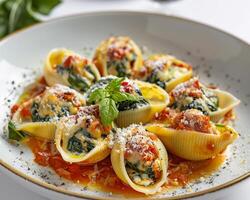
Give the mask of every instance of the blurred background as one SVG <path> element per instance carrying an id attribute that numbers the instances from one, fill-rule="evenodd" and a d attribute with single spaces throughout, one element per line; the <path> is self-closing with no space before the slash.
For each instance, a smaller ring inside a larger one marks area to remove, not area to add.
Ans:
<path id="1" fill-rule="evenodd" d="M 85 12 L 108 10 L 132 10 L 147 11 L 163 13 L 170 15 L 178 16 L 207 24 L 225 31 L 234 35 L 239 38 L 244 40 L 250 44 L 250 0 L 0 0 L 0 38 L 3 38 L 15 31 L 34 24 L 59 17 Z M 30 200 L 44 200 L 46 199 L 21 187 L 4 174 L 0 174 L 0 199 L 3 200 L 7 199 Z M 230 195 L 225 198 L 229 200 L 237 199 L 238 194 L 245 194 L 246 199 L 249 199 L 250 193 L 249 189 L 250 185 L 250 179 L 242 181 L 240 185 L 233 186 Z M 219 199 L 214 197 L 212 193 L 211 199 Z M 203 199 L 199 197 L 195 199 Z"/>
<path id="2" fill-rule="evenodd" d="M 180 16 L 211 25 L 240 37 L 242 39 L 247 40 L 250 44 L 250 11 L 249 13 L 250 5 L 250 0 L 171 0 L 0 0 L 0 38 L 20 28 L 42 21 L 51 19 L 62 16 L 78 13 L 105 10 L 145 10 L 155 12 L 160 12 L 172 15 Z"/>

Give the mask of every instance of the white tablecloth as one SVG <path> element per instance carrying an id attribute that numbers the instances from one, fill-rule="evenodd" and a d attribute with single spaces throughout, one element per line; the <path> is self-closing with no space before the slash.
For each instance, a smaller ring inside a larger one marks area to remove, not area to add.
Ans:
<path id="1" fill-rule="evenodd" d="M 49 19 L 70 14 L 83 12 L 87 11 L 124 9 L 125 10 L 148 10 L 166 13 L 171 15 L 175 15 L 184 17 L 208 24 L 228 32 L 246 41 L 250 44 L 250 1 L 246 0 L 180 0 L 164 1 L 142 0 L 69 0 L 65 0 L 62 4 L 56 8 L 48 18 Z M 0 174 L 0 200 L 45 200 L 46 198 L 40 196 L 23 188 L 4 174 Z M 194 199 L 211 199 L 221 200 L 225 199 L 229 200 L 242 199 L 250 199 L 250 177 L 248 179 L 223 191 L 209 194 L 207 198 L 202 196 Z"/>

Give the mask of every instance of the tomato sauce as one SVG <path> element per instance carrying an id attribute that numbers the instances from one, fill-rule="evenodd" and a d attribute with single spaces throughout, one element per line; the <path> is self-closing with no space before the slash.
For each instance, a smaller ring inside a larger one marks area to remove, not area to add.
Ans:
<path id="1" fill-rule="evenodd" d="M 95 189 L 107 192 L 117 193 L 121 193 L 126 196 L 143 196 L 145 195 L 135 191 L 130 187 L 124 184 L 116 175 L 112 167 L 111 162 L 109 157 L 93 165 L 85 166 L 73 163 L 69 163 L 63 160 L 61 156 L 57 151 L 54 143 L 39 140 L 35 138 L 29 138 L 26 142 L 34 154 L 35 157 L 34 160 L 38 165 L 50 167 L 60 176 L 68 180 L 87 186 L 91 189 Z M 188 161 L 180 158 L 169 153 L 168 166 L 168 182 L 164 186 L 163 191 L 173 188 L 184 186 L 191 181 L 208 175 L 218 169 L 225 159 L 224 155 L 218 155 L 217 157 L 203 161 Z"/>
<path id="2" fill-rule="evenodd" d="M 101 190 L 102 191 L 122 194 L 126 196 L 140 197 L 146 195 L 135 191 L 130 187 L 123 183 L 116 175 L 112 167 L 111 162 L 109 157 L 93 165 L 85 166 L 78 164 L 65 162 L 57 150 L 54 143 L 43 141 L 33 137 L 30 137 L 25 141 L 32 151 L 34 155 L 34 161 L 38 164 L 45 167 L 50 167 L 60 176 L 68 180 L 87 186 L 91 189 Z M 203 161 L 188 161 L 168 153 L 168 181 L 164 186 L 163 191 L 182 186 L 201 177 L 207 176 L 218 169 L 225 160 L 225 155 L 219 155 L 214 158 Z M 27 100 L 40 94 L 46 89 L 46 82 L 43 77 L 38 80 L 38 84 L 36 84 L 26 90 L 23 96 L 21 96 L 17 105 L 13 106 L 12 110 L 13 114 L 18 108 L 20 103 L 27 101 Z M 170 113 L 163 113 L 159 117 L 164 119 Z M 230 119 L 232 114 L 229 111 L 228 115 Z"/>

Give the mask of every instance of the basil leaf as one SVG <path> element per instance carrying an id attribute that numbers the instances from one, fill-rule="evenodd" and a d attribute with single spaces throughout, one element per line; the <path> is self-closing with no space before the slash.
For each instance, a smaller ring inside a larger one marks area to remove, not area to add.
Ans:
<path id="1" fill-rule="evenodd" d="M 147 103 L 143 97 L 136 94 L 136 95 L 120 91 L 120 87 L 122 82 L 125 78 L 118 78 L 111 80 L 106 87 L 102 88 L 95 89 L 94 91 L 90 93 L 88 100 L 88 103 L 98 103 L 99 105 L 100 114 L 101 120 L 104 125 L 108 125 L 112 123 L 113 120 L 117 118 L 119 111 L 119 107 L 123 102 L 127 105 L 131 105 L 136 106 L 135 104 L 136 102 Z"/>
<path id="2" fill-rule="evenodd" d="M 24 133 L 21 131 L 16 130 L 16 128 L 13 122 L 11 121 L 9 121 L 8 126 L 8 131 L 9 133 L 8 138 L 12 140 L 20 141 L 25 138 L 25 133 Z"/>
<path id="3" fill-rule="evenodd" d="M 8 27 L 9 32 L 11 32 L 15 31 L 18 24 L 19 20 L 20 19 L 23 14 L 24 16 L 25 8 L 25 1 L 21 0 L 16 0 L 14 4 L 12 5 L 9 16 L 9 29 Z"/>
<path id="4" fill-rule="evenodd" d="M 95 90 L 90 94 L 90 95 L 88 99 L 88 102 L 92 103 L 93 102 L 98 102 L 102 99 L 108 96 L 108 94 L 104 89 L 100 88 Z"/>
<path id="5" fill-rule="evenodd" d="M 35 11 L 40 13 L 44 15 L 48 15 L 54 8 L 55 7 L 62 2 L 60 1 L 62 0 L 33 0 L 32 3 L 32 7 L 34 10 Z"/>
<path id="6" fill-rule="evenodd" d="M 109 98 L 105 98 L 100 101 L 99 106 L 100 111 L 101 121 L 104 125 L 109 125 L 113 122 L 115 118 L 117 118 L 119 111 L 117 109 L 116 104 L 114 100 Z"/>
<path id="7" fill-rule="evenodd" d="M 126 101 L 128 98 L 128 97 L 126 93 L 119 92 L 115 91 L 117 92 L 113 92 L 111 95 L 111 97 L 115 102 L 119 103 L 118 102 Z"/>
<path id="8" fill-rule="evenodd" d="M 118 78 L 111 80 L 111 82 L 106 86 L 106 90 L 110 91 L 108 92 L 119 91 L 120 90 L 121 82 L 125 79 L 123 78 Z"/>
<path id="9" fill-rule="evenodd" d="M 142 97 L 136 95 L 132 95 L 128 93 L 115 91 L 111 94 L 111 98 L 116 102 L 118 103 L 124 101 L 138 101 L 142 99 Z"/>
<path id="10" fill-rule="evenodd" d="M 0 3 L 0 32 L 0 38 L 7 34 L 8 32 L 8 16 L 9 18 L 7 11 L 6 13 L 6 8 L 3 6 L 1 4 L 2 4 L 4 3 Z"/>
<path id="11" fill-rule="evenodd" d="M 58 5 L 61 1 L 62 0 L 0 0 L 0 38 L 1 38 L 10 33 L 21 28 L 31 25 L 38 22 L 42 21 L 41 16 L 41 14 L 46 15 L 48 15 L 54 7 Z"/>

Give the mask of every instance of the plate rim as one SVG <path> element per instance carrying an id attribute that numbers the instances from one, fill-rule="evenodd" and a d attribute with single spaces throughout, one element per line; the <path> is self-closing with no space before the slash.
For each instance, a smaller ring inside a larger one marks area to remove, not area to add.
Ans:
<path id="1" fill-rule="evenodd" d="M 124 14 L 149 15 L 157 16 L 166 17 L 183 21 L 208 28 L 234 38 L 239 42 L 249 47 L 250 49 L 250 43 L 241 38 L 219 28 L 206 23 L 201 22 L 187 18 L 170 14 L 168 14 L 161 12 L 153 11 L 149 11 L 141 10 L 143 11 L 126 10 L 122 9 L 122 10 L 115 9 L 117 10 L 110 10 L 92 11 L 82 12 L 71 14 L 64 16 L 58 17 L 42 22 L 35 24 L 29 26 L 18 30 L 6 36 L 0 40 L 0 46 L 7 42 L 14 37 L 21 33 L 34 29 L 38 27 L 46 26 L 46 24 L 55 23 L 62 20 L 79 17 L 90 16 Z M 108 199 L 113 200 L 117 197 L 103 197 L 97 196 L 94 198 L 89 194 L 82 194 L 75 192 L 69 191 L 65 189 L 57 187 L 53 185 L 39 180 L 30 176 L 29 176 L 13 167 L 6 162 L 5 163 L 1 157 L 0 160 L 0 165 L 13 174 L 14 174 L 20 178 L 45 189 L 48 190 L 72 197 L 94 199 L 92 200 L 99 199 Z M 204 190 L 188 194 L 180 195 L 176 197 L 164 197 L 160 199 L 164 200 L 177 200 L 185 198 L 190 198 L 195 197 L 222 190 L 242 181 L 250 177 L 250 170 L 244 174 L 232 180 L 220 185 Z M 145 199 L 143 198 L 135 198 L 138 199 Z"/>

